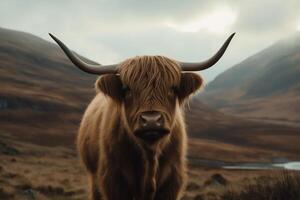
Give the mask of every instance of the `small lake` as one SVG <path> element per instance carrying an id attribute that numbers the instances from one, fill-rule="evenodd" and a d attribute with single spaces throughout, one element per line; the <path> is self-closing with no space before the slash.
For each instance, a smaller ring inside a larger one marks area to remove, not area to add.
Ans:
<path id="1" fill-rule="evenodd" d="M 278 169 L 295 170 L 300 170 L 300 162 L 287 162 L 285 163 L 244 163 L 234 164 L 222 166 L 223 169 L 244 169 L 253 170 L 257 170 L 262 169 L 260 170 L 267 169 Z"/>
<path id="2" fill-rule="evenodd" d="M 281 159 L 281 161 L 265 162 L 231 162 L 233 163 L 214 160 L 201 159 L 197 158 L 193 158 L 189 157 L 191 165 L 198 166 L 213 168 L 233 169 L 255 170 L 278 169 L 295 170 L 300 170 L 300 161 L 289 161 L 286 159 Z"/>

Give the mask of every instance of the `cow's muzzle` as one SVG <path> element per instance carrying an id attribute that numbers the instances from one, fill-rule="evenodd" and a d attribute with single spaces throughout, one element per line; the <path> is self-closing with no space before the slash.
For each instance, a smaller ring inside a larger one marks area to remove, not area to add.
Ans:
<path id="1" fill-rule="evenodd" d="M 159 128 L 161 129 L 139 129 L 134 132 L 135 136 L 141 139 L 147 143 L 151 144 L 155 143 L 165 136 L 169 134 L 170 132 L 170 130 L 163 128 Z"/>
<path id="2" fill-rule="evenodd" d="M 147 111 L 140 114 L 138 124 L 139 122 L 139 128 L 135 131 L 134 132 L 135 136 L 149 143 L 154 143 L 166 135 L 170 132 L 170 130 L 164 127 L 165 123 L 164 117 L 162 113 L 157 111 Z"/>

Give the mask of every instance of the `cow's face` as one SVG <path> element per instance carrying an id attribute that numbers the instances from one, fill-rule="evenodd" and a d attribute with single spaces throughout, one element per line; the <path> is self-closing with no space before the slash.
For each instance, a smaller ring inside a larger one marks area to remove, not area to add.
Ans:
<path id="1" fill-rule="evenodd" d="M 197 74 L 191 73 L 181 73 L 179 66 L 177 63 L 167 58 L 159 56 L 144 56 L 127 60 L 119 65 L 119 75 L 114 74 L 104 75 L 99 78 L 96 85 L 101 91 L 112 98 L 120 107 L 122 120 L 128 132 L 136 138 L 141 140 L 149 144 L 153 144 L 171 133 L 175 123 L 177 110 L 187 97 L 201 87 L 202 83 L 202 79 Z"/>

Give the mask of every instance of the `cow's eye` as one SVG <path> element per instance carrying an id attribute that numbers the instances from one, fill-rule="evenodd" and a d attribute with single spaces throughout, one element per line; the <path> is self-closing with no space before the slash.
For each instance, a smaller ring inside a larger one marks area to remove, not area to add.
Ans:
<path id="1" fill-rule="evenodd" d="M 127 98 L 131 98 L 132 96 L 132 92 L 128 86 L 124 85 L 123 84 L 123 88 L 122 88 L 126 99 Z"/>

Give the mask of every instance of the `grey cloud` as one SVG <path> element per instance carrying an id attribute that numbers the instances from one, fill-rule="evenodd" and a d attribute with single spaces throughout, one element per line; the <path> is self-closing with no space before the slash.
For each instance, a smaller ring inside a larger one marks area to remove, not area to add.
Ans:
<path id="1" fill-rule="evenodd" d="M 239 20 L 237 21 L 236 28 L 240 29 L 243 31 L 258 32 L 275 31 L 279 29 L 286 29 L 293 28 L 293 26 L 299 16 L 300 5 L 299 1 L 292 0 L 288 1 L 274 0 L 267 0 L 263 1 L 244 1 L 239 7 Z"/>
<path id="2" fill-rule="evenodd" d="M 285 1 L 275 0 L 251 0 L 239 1 L 233 0 L 223 1 L 211 0 L 213 1 L 197 0 L 184 1 L 180 0 L 167 0 L 163 1 L 157 0 L 150 1 L 132 0 L 94 0 L 83 3 L 82 1 L 61 1 L 57 0 L 45 1 L 30 0 L 24 1 L 13 0 L 0 2 L 0 26 L 30 32 L 50 41 L 47 33 L 51 31 L 79 53 L 105 64 L 121 61 L 127 57 L 144 54 L 160 54 L 184 61 L 196 61 L 205 59 L 210 56 L 216 51 L 231 32 L 238 32 L 225 55 L 215 67 L 203 73 L 207 80 L 213 79 L 216 75 L 245 58 L 293 32 L 297 23 L 300 23 L 299 9 L 300 1 L 296 0 Z M 193 33 L 181 32 L 165 26 L 164 22 L 169 20 L 181 24 L 200 16 L 204 14 L 208 14 L 216 9 L 225 6 L 230 8 L 237 13 L 236 23 L 221 35 L 204 31 Z"/>

